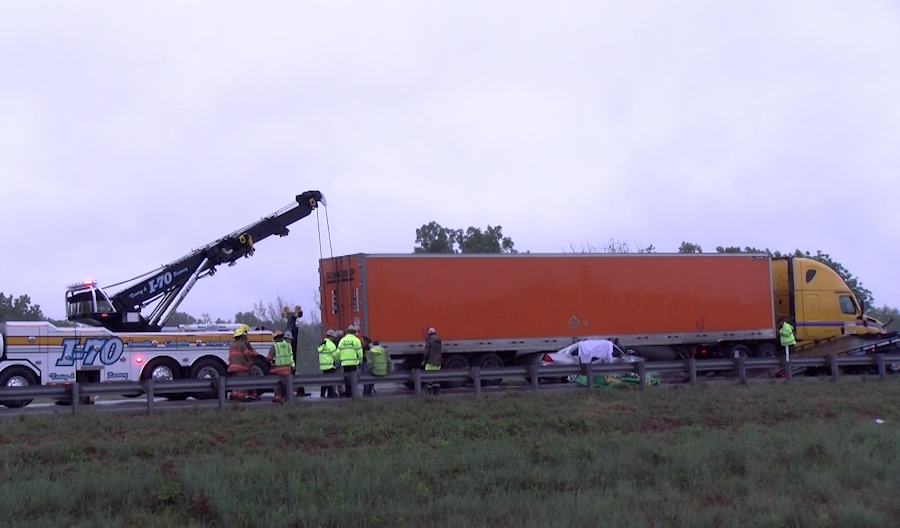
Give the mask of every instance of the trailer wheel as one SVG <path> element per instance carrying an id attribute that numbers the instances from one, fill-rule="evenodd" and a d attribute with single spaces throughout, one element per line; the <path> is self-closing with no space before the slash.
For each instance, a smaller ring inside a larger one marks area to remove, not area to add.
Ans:
<path id="1" fill-rule="evenodd" d="M 190 377 L 196 379 L 209 380 L 212 382 L 217 382 L 218 378 L 226 376 L 226 369 L 219 360 L 211 358 L 202 358 L 195 363 L 191 368 L 190 373 Z M 193 397 L 197 399 L 209 399 L 217 397 L 217 390 L 213 388 L 209 389 L 211 390 L 194 393 Z"/>
<path id="2" fill-rule="evenodd" d="M 778 354 L 778 350 L 776 346 L 772 343 L 762 343 L 758 348 L 756 353 L 756 357 L 776 357 Z"/>
<path id="3" fill-rule="evenodd" d="M 173 359 L 162 357 L 151 360 L 143 370 L 141 376 L 141 380 L 147 380 L 152 377 L 155 381 L 166 381 L 180 379 L 181 369 Z M 162 396 L 169 400 L 184 400 L 190 397 L 191 393 L 175 393 Z"/>
<path id="4" fill-rule="evenodd" d="M 459 355 L 451 355 L 442 362 L 442 370 L 456 370 L 458 369 L 465 370 L 469 368 L 469 362 L 466 357 Z M 467 382 L 461 381 L 463 382 L 456 381 L 458 382 L 441 382 L 441 387 L 449 389 L 454 388 L 460 388 L 465 386 Z"/>
<path id="5" fill-rule="evenodd" d="M 491 353 L 481 355 L 476 359 L 475 366 L 483 369 L 502 368 L 504 365 L 503 361 L 498 355 Z M 498 378 L 499 379 L 482 379 L 482 386 L 496 386 L 501 384 L 502 379 Z"/>
<path id="6" fill-rule="evenodd" d="M 738 343 L 733 345 L 729 348 L 728 357 L 730 359 L 740 357 L 747 358 L 751 356 L 751 352 L 749 347 L 744 344 Z"/>
<path id="7" fill-rule="evenodd" d="M 0 373 L 0 386 L 7 387 L 22 387 L 39 384 L 37 378 L 31 370 L 22 366 L 13 366 Z M 12 400 L 0 401 L 0 405 L 10 408 L 20 408 L 26 406 L 31 403 L 33 399 L 25 400 Z"/>

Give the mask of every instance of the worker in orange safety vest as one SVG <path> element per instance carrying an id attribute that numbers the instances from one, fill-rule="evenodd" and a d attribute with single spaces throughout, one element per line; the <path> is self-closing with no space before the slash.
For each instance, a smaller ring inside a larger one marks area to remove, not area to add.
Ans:
<path id="1" fill-rule="evenodd" d="M 250 368 L 253 364 L 257 355 L 256 351 L 250 345 L 248 336 L 249 326 L 243 323 L 233 334 L 234 339 L 229 350 L 229 355 L 228 376 L 240 378 L 249 377 Z M 231 390 L 231 399 L 237 400 L 252 401 L 256 399 L 255 394 L 249 394 L 240 390 Z"/>

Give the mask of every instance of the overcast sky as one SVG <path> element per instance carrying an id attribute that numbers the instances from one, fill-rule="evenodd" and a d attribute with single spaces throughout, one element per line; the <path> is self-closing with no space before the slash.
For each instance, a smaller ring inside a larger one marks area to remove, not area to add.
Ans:
<path id="1" fill-rule="evenodd" d="M 521 251 L 559 252 L 571 242 L 599 245 L 611 237 L 673 253 L 684 239 L 711 251 L 721 244 L 826 251 L 860 277 L 878 304 L 900 305 L 897 240 L 900 152 L 900 7 L 893 1 L 622 2 L 593 0 L 584 2 L 218 2 L 5 2 L 0 5 L 0 158 L 3 236 L 0 291 L 28 295 L 51 317 L 63 317 L 65 284 L 92 277 L 107 285 L 144 273 L 288 204 L 300 192 L 316 188 L 326 194 L 335 254 L 412 252 L 416 228 L 432 220 L 453 228 L 500 224 Z M 311 311 L 317 286 L 317 221 L 314 215 L 292 225 L 290 237 L 260 242 L 256 255 L 197 283 L 180 310 L 226 318 L 279 294 Z"/>

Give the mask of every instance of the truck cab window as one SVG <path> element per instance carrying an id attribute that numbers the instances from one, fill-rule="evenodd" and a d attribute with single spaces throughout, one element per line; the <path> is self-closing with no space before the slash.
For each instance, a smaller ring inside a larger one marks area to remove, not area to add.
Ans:
<path id="1" fill-rule="evenodd" d="M 844 295 L 846 296 L 840 296 L 839 299 L 840 309 L 843 314 L 850 315 L 856 315 L 857 313 L 856 305 L 851 297 Z"/>

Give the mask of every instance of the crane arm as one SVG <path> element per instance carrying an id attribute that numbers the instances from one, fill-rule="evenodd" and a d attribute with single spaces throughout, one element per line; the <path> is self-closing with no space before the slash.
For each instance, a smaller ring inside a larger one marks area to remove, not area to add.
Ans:
<path id="1" fill-rule="evenodd" d="M 295 197 L 295 203 L 229 234 L 153 271 L 128 281 L 129 286 L 107 297 L 104 291 L 94 292 L 91 314 L 82 313 L 86 310 L 72 310 L 73 302 L 69 302 L 68 316 L 69 320 L 104 326 L 114 331 L 138 331 L 159 330 L 167 318 L 175 310 L 198 279 L 215 273 L 217 267 L 223 264 L 234 265 L 238 259 L 253 256 L 256 243 L 274 235 L 281 237 L 289 235 L 288 226 L 310 214 L 320 203 L 325 204 L 324 196 L 318 191 L 307 191 Z M 146 304 L 162 299 L 148 320 L 139 313 Z M 79 296 L 70 286 L 70 296 L 82 301 L 80 307 L 84 306 L 85 295 Z M 97 290 L 94 285 L 84 284 L 81 289 L 91 288 Z"/>

